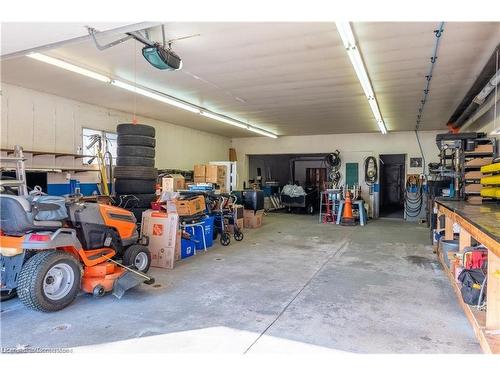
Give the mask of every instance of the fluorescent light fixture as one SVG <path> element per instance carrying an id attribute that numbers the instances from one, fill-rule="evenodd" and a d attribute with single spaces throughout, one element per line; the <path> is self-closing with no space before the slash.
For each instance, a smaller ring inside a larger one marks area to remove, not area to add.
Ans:
<path id="1" fill-rule="evenodd" d="M 250 126 L 248 129 L 248 130 L 253 132 L 259 134 L 272 138 L 277 138 L 277 135 L 274 134 L 270 132 L 263 130 L 262 129 Z"/>
<path id="2" fill-rule="evenodd" d="M 336 26 L 355 72 L 366 96 L 378 126 L 382 134 L 386 134 L 387 130 L 379 109 L 378 105 L 371 83 L 362 58 L 358 49 L 354 35 L 349 22 L 336 22 Z"/>
<path id="3" fill-rule="evenodd" d="M 206 111 L 202 111 L 201 114 L 206 117 L 226 123 L 240 128 L 248 130 L 258 134 L 273 138 L 277 138 L 277 136 L 272 133 L 242 122 L 235 120 L 229 118 L 218 114 Z"/>
<path id="4" fill-rule="evenodd" d="M 249 129 L 249 127 L 247 124 L 241 123 L 226 117 L 210 112 L 206 111 L 202 111 L 201 114 L 202 115 L 209 118 L 219 121 L 244 129 Z"/>
<path id="5" fill-rule="evenodd" d="M 119 80 L 112 80 L 111 83 L 113 85 L 129 91 L 164 103 L 195 113 L 200 113 L 200 109 L 196 106 L 173 99 L 167 96 L 157 92 L 139 87 Z"/>
<path id="6" fill-rule="evenodd" d="M 174 98 L 162 93 L 148 88 L 135 85 L 116 79 L 115 80 L 95 72 L 85 69 L 62 60 L 38 53 L 31 53 L 25 56 L 33 59 L 59 67 L 63 69 L 101 81 L 123 89 L 176 107 L 194 113 L 200 114 L 206 117 L 229 124 L 236 127 L 273 138 L 278 136 L 272 133 L 223 115 L 218 114 L 211 112 L 193 104 Z"/>
<path id="7" fill-rule="evenodd" d="M 49 56 L 38 53 L 31 53 L 25 56 L 33 59 L 56 66 L 75 73 L 80 74 L 99 81 L 109 83 L 111 82 L 111 78 L 69 63 L 59 59 L 53 58 Z"/>

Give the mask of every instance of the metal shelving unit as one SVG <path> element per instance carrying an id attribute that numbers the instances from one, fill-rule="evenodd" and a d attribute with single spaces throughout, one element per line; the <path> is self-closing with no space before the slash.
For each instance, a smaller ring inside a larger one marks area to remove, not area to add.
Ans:
<path id="1" fill-rule="evenodd" d="M 483 186 L 480 182 L 482 175 L 480 171 L 482 165 L 490 164 L 493 158 L 495 149 L 495 142 L 488 138 L 477 138 L 478 145 L 474 151 L 463 152 L 463 170 L 464 192 L 464 197 L 472 203 L 481 204 L 483 199 L 480 194 L 481 189 Z M 473 165 L 467 165 L 468 163 Z"/>

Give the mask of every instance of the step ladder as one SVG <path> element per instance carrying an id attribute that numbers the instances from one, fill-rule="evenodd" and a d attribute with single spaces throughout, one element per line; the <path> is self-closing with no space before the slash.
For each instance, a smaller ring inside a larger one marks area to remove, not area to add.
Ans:
<path id="1" fill-rule="evenodd" d="M 341 189 L 326 189 L 321 192 L 320 199 L 319 223 L 328 223 L 335 224 L 338 214 L 338 205 L 339 199 L 341 195 Z"/>
<path id="2" fill-rule="evenodd" d="M 0 179 L 0 186 L 4 187 L 6 186 L 13 187 L 17 187 L 17 191 L 19 196 L 27 196 L 28 192 L 26 179 L 25 162 L 26 158 L 24 156 L 22 147 L 17 144 L 14 148 L 13 156 L 0 156 L 0 163 L 2 163 L 0 166 L 3 168 L 3 163 L 12 164 L 15 164 L 16 178 L 13 180 L 6 180 Z"/>

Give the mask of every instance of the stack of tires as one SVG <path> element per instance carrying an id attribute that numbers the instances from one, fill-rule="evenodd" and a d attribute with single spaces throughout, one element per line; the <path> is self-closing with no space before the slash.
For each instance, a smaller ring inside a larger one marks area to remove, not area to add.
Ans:
<path id="1" fill-rule="evenodd" d="M 150 204 L 155 198 L 155 194 L 156 182 L 158 174 L 155 166 L 155 130 L 152 126 L 137 124 L 118 124 L 117 129 L 118 138 L 117 141 L 117 157 L 116 166 L 114 169 L 116 200 L 118 205 L 133 212 L 139 223 L 142 218 L 142 212 L 150 208 Z"/>

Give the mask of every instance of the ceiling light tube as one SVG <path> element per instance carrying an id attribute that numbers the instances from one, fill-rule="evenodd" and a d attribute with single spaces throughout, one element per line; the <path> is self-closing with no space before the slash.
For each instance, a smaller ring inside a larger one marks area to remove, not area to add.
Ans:
<path id="1" fill-rule="evenodd" d="M 220 115 L 210 112 L 206 111 L 202 111 L 201 114 L 202 115 L 209 118 L 229 124 L 233 126 L 239 127 L 240 128 L 247 129 L 250 127 L 247 125 L 228 118 L 224 116 Z"/>
<path id="2" fill-rule="evenodd" d="M 369 104 L 378 126 L 382 134 L 387 134 L 385 123 L 380 112 L 378 104 L 364 63 L 356 43 L 356 41 L 349 22 L 336 22 L 336 26 L 353 67 L 364 92 L 368 100 Z"/>
<path id="3" fill-rule="evenodd" d="M 273 138 L 278 138 L 275 134 L 252 126 L 231 118 L 208 111 L 200 107 L 169 96 L 160 92 L 148 88 L 135 85 L 116 79 L 114 80 L 109 77 L 72 64 L 62 60 L 38 53 L 31 53 L 26 55 L 27 57 L 56 66 L 69 71 L 86 76 L 99 81 L 104 82 L 131 92 L 137 94 L 183 109 L 193 113 L 200 114 L 206 117 L 232 125 L 250 131 Z"/>
<path id="4" fill-rule="evenodd" d="M 75 73 L 80 74 L 99 81 L 109 83 L 111 82 L 111 78 L 89 70 L 83 68 L 66 62 L 62 60 L 51 57 L 43 54 L 37 53 L 31 53 L 25 56 L 42 62 L 56 66 Z"/>
<path id="5" fill-rule="evenodd" d="M 336 22 L 336 26 L 337 28 L 345 48 L 348 49 L 356 45 L 356 41 L 351 28 L 349 22 L 343 21 L 339 21 L 341 22 Z"/>
<path id="6" fill-rule="evenodd" d="M 202 111 L 200 114 L 206 117 L 226 123 L 240 128 L 248 130 L 258 134 L 273 138 L 278 138 L 275 134 L 252 126 L 236 120 L 231 119 L 225 116 L 210 112 L 206 111 Z"/>
<path id="7" fill-rule="evenodd" d="M 361 56 L 356 46 L 351 49 L 347 50 L 348 55 L 354 68 L 359 81 L 368 99 L 374 97 L 374 93 Z"/>
<path id="8" fill-rule="evenodd" d="M 249 125 L 248 130 L 253 132 L 259 134 L 272 138 L 277 138 L 277 135 L 274 134 L 270 132 L 254 127 L 250 126 Z"/>
<path id="9" fill-rule="evenodd" d="M 191 112 L 196 113 L 200 113 L 200 109 L 196 106 L 185 103 L 171 98 L 163 94 L 158 93 L 152 90 L 145 89 L 119 80 L 112 80 L 111 84 L 115 86 L 146 97 L 168 104 Z"/>

